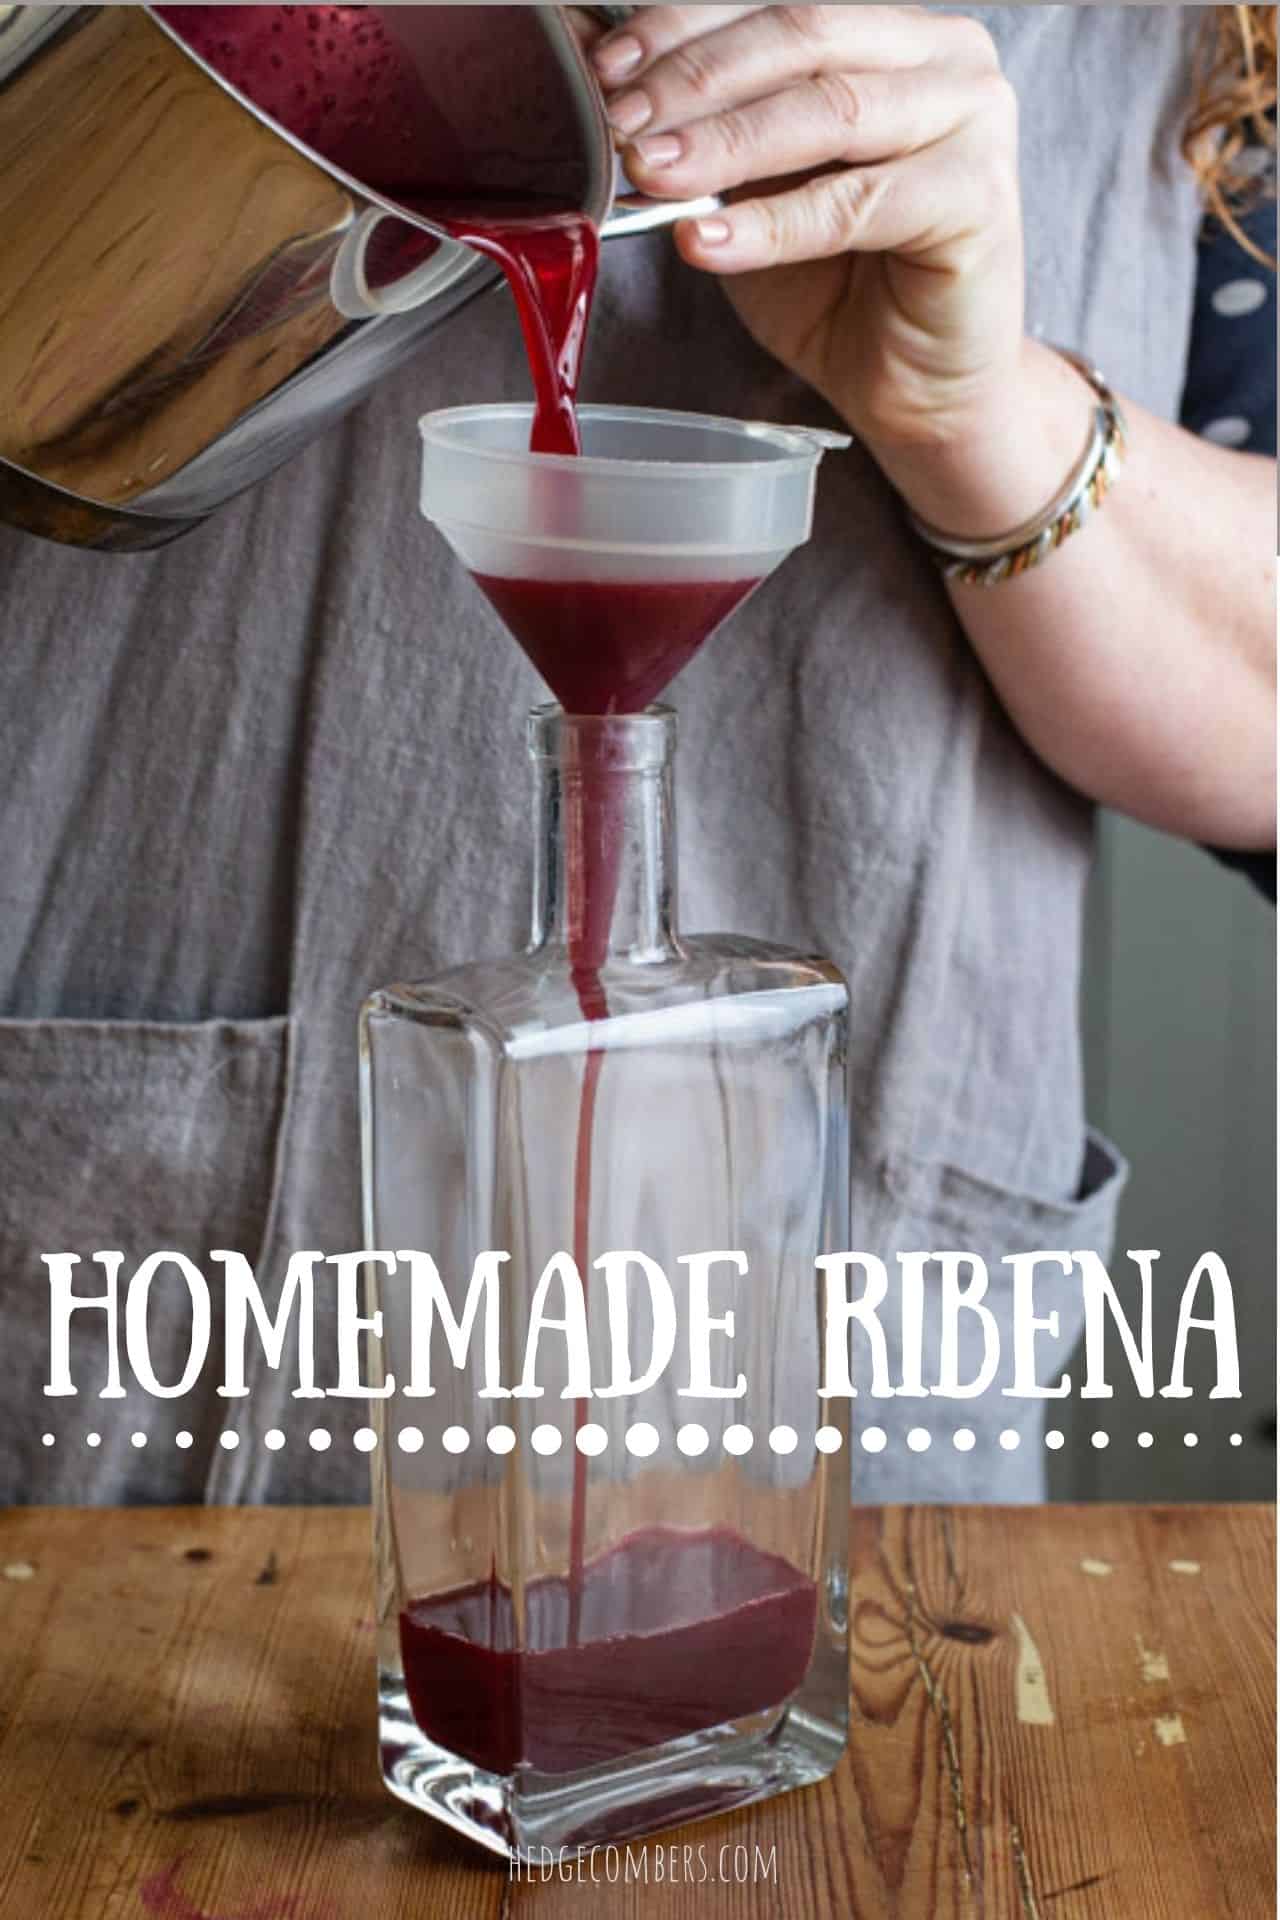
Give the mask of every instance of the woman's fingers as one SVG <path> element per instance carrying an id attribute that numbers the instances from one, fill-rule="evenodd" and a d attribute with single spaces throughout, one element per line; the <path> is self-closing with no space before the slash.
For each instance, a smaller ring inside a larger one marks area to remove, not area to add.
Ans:
<path id="1" fill-rule="evenodd" d="M 841 162 L 862 165 L 905 155 L 947 138 L 970 120 L 1004 108 L 994 97 L 1006 87 L 998 75 L 953 75 L 930 67 L 903 73 L 868 72 L 820 74 L 761 100 L 704 118 L 676 130 L 640 135 L 625 151 L 628 176 L 644 191 L 680 197 L 728 191 L 743 184 Z"/>
<path id="2" fill-rule="evenodd" d="M 591 56 L 610 92 L 609 111 L 612 124 L 624 137 L 673 129 L 765 96 L 815 76 L 854 72 L 896 72 L 938 63 L 955 76 L 997 67 L 995 50 L 986 31 L 965 16 L 934 13 L 931 9 L 855 5 L 743 9 L 696 7 L 648 9 L 599 44 Z M 617 53 L 625 41 L 625 72 Z"/>
<path id="3" fill-rule="evenodd" d="M 992 229 L 1003 229 L 1016 209 L 1016 180 L 1011 170 L 988 164 L 985 138 L 947 141 L 893 161 L 827 173 L 787 191 L 745 199 L 703 220 L 679 224 L 681 249 L 692 264 L 720 273 L 740 273 L 856 252 L 889 252 L 918 257 L 945 252 L 950 273 L 962 269 L 965 236 L 979 249 Z"/>
<path id="4" fill-rule="evenodd" d="M 760 9 L 749 5 L 698 5 L 694 6 L 645 6 L 636 8 L 626 22 L 605 36 L 594 51 L 593 60 L 604 84 L 612 88 L 640 73 L 657 58 L 700 36 Z"/>

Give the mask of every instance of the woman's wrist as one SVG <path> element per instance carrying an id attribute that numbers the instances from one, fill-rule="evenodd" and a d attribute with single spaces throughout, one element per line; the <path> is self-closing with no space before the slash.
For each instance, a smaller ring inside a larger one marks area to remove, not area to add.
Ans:
<path id="1" fill-rule="evenodd" d="M 1029 338 L 1023 342 L 1016 365 L 971 416 L 941 421 L 927 437 L 893 444 L 862 439 L 892 485 L 919 520 L 958 539 L 978 540 L 999 537 L 1041 513 L 1080 459 L 1092 427 L 1097 398 L 1082 375 L 1051 348 Z"/>

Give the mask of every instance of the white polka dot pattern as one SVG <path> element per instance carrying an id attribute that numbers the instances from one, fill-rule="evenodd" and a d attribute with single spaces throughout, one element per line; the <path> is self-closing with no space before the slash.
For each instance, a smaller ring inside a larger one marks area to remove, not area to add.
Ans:
<path id="1" fill-rule="evenodd" d="M 1255 312 L 1265 304 L 1267 290 L 1259 280 L 1247 278 L 1242 278 L 1226 282 L 1215 290 L 1212 296 L 1213 310 L 1222 317 L 1231 318 L 1243 317 Z"/>
<path id="2" fill-rule="evenodd" d="M 1249 440 L 1251 430 L 1248 420 L 1241 416 L 1232 415 L 1219 418 L 1206 425 L 1202 431 L 1202 437 L 1220 446 L 1231 448 L 1241 447 Z"/>

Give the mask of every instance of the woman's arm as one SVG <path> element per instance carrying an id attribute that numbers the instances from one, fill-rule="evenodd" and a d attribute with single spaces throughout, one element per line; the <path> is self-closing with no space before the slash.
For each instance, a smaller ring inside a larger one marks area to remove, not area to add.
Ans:
<path id="1" fill-rule="evenodd" d="M 753 336 L 832 402 L 919 518 L 958 537 L 978 539 L 1016 528 L 1050 502 L 1080 457 L 1095 400 L 1078 372 L 1025 336 L 1015 103 L 988 35 L 968 18 L 913 7 L 647 7 L 593 50 L 632 178 L 650 193 L 729 192 L 725 215 L 678 229 L 683 256 L 717 275 Z M 1043 566 L 996 588 L 952 587 L 954 606 L 1008 712 L 1035 750 L 1079 790 L 1169 830 L 1234 846 L 1274 843 L 1274 629 L 1271 593 L 1275 464 L 1212 447 L 1130 405 L 1128 458 L 1103 508 Z"/>
<path id="2" fill-rule="evenodd" d="M 951 586 L 953 605 L 1010 717 L 1040 757 L 1080 791 L 1164 830 L 1226 846 L 1260 848 L 1275 844 L 1275 461 L 1223 450 L 1132 405 L 1125 405 L 1128 453 L 1115 488 L 1083 533 L 1063 545 L 1048 563 L 994 588 Z M 1074 465 L 1083 446 L 1092 397 L 1078 374 L 1046 348 L 1027 343 L 1017 375 L 985 432 L 968 434 L 964 445 L 888 450 L 881 459 L 894 485 L 927 523 L 977 539 L 1015 527 L 1042 508 Z"/>

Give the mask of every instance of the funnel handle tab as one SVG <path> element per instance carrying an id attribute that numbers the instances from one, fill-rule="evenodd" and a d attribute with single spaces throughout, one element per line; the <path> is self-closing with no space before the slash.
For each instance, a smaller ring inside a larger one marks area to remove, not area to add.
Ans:
<path id="1" fill-rule="evenodd" d="M 763 434 L 775 434 L 781 432 L 809 442 L 821 451 L 844 451 L 854 444 L 854 437 L 847 433 L 804 425 L 788 424 L 782 427 L 778 423 L 759 421 L 745 421 L 741 424 L 749 431 L 757 431 Z"/>

